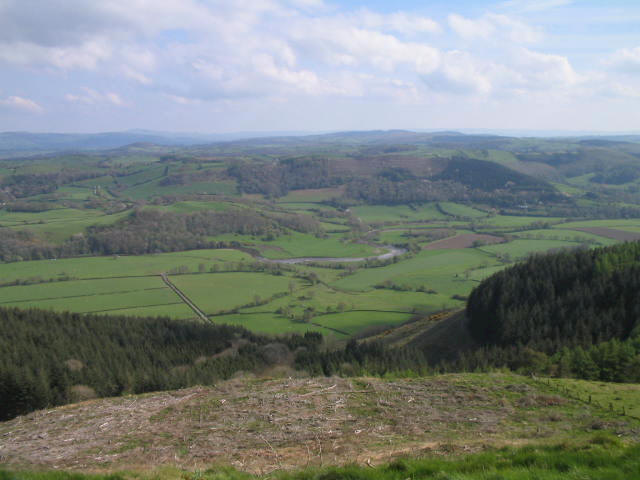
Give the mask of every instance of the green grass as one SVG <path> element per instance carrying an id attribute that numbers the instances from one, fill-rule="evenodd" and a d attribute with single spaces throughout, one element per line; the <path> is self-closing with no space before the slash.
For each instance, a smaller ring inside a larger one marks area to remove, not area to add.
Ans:
<path id="1" fill-rule="evenodd" d="M 521 238 L 532 239 L 560 240 L 565 241 L 574 242 L 579 244 L 585 242 L 595 245 L 603 245 L 601 246 L 611 245 L 617 243 L 615 240 L 589 233 L 573 230 L 557 228 L 550 229 L 530 230 L 513 233 L 513 235 Z"/>
<path id="2" fill-rule="evenodd" d="M 376 249 L 365 244 L 343 241 L 345 237 L 340 234 L 331 234 L 326 238 L 318 238 L 313 235 L 294 232 L 289 233 L 291 234 L 283 235 L 272 241 L 268 242 L 263 242 L 260 244 L 268 247 L 262 247 L 261 252 L 264 257 L 276 259 L 280 258 L 317 257 L 364 257 L 384 253 L 382 250 Z"/>
<path id="3" fill-rule="evenodd" d="M 266 476 L 250 475 L 225 466 L 217 466 L 191 473 L 174 468 L 134 474 L 134 478 L 166 480 L 247 480 L 263 478 L 278 480 L 401 480 L 410 479 L 457 480 L 596 480 L 636 480 L 640 478 L 640 445 L 625 445 L 612 435 L 593 434 L 589 441 L 492 449 L 484 452 L 465 455 L 459 452 L 449 452 L 448 456 L 428 454 L 419 458 L 400 458 L 388 463 L 373 467 L 355 464 L 320 468 L 314 467 L 293 471 L 275 471 Z M 58 471 L 14 471 L 0 470 L 0 480 L 122 480 L 133 477 L 129 472 L 106 474 L 87 474 Z"/>
<path id="4" fill-rule="evenodd" d="M 408 291 L 399 291 L 387 289 L 378 289 L 359 292 L 337 290 L 323 285 L 317 285 L 313 287 L 306 287 L 294 292 L 294 297 L 284 297 L 272 303 L 275 308 L 287 305 L 295 311 L 301 311 L 311 306 L 318 312 L 337 311 L 341 303 L 346 310 L 377 310 L 383 312 L 399 312 L 410 313 L 414 311 L 430 311 L 441 308 L 442 304 L 450 300 L 447 295 Z"/>
<path id="5" fill-rule="evenodd" d="M 449 215 L 457 217 L 468 218 L 479 218 L 486 217 L 489 215 L 487 213 L 472 207 L 466 205 L 450 202 L 440 202 L 440 207 L 443 211 Z"/>
<path id="6" fill-rule="evenodd" d="M 287 195 L 278 199 L 277 203 L 315 203 L 324 201 L 336 197 L 340 196 L 342 192 L 342 188 L 322 188 L 320 189 L 315 189 L 297 190 L 289 192 Z"/>
<path id="7" fill-rule="evenodd" d="M 156 288 L 163 288 L 164 286 L 159 277 L 144 277 L 140 278 L 133 277 L 129 278 L 84 280 L 76 280 L 20 286 L 0 287 L 0 305 L 11 304 L 22 302 L 33 302 L 55 299 L 68 299 L 70 305 L 74 304 L 72 299 L 93 296 L 100 296 L 118 293 L 139 292 Z"/>
<path id="8" fill-rule="evenodd" d="M 60 242 L 68 238 L 73 234 L 83 232 L 88 226 L 93 225 L 111 224 L 127 215 L 129 212 L 122 212 L 106 216 L 101 210 L 85 209 L 59 208 L 42 212 L 31 213 L 27 212 L 8 212 L 0 209 L 0 226 L 6 226 L 18 230 L 29 230 L 48 241 Z"/>
<path id="9" fill-rule="evenodd" d="M 54 260 L 28 261 L 0 264 L 0 282 L 5 283 L 21 279 L 25 280 L 38 277 L 42 279 L 57 279 L 61 277 L 70 277 L 80 279 L 110 277 L 126 277 L 144 275 L 158 275 L 162 272 L 181 266 L 185 266 L 191 271 L 197 271 L 200 264 L 204 264 L 207 269 L 214 264 L 224 267 L 225 262 L 251 261 L 252 257 L 244 252 L 228 249 L 215 249 L 213 250 L 198 250 L 150 255 L 132 256 L 84 257 Z"/>
<path id="10" fill-rule="evenodd" d="M 35 307 L 60 311 L 70 311 L 82 313 L 110 313 L 119 314 L 121 310 L 146 306 L 161 306 L 175 304 L 182 302 L 177 295 L 162 283 L 160 279 L 146 279 L 132 279 L 77 281 L 62 282 L 58 284 L 47 284 L 19 287 L 4 287 L 0 292 L 4 299 L 5 289 L 9 290 L 8 295 L 15 298 L 2 303 L 3 306 L 16 306 L 22 308 Z M 61 287 L 63 288 L 52 288 L 50 292 L 47 287 Z M 135 280 L 142 280 L 137 285 Z M 104 291 L 100 291 L 100 287 L 104 287 Z M 149 280 L 156 280 L 152 284 Z"/>
<path id="11" fill-rule="evenodd" d="M 201 211 L 225 211 L 232 208 L 232 204 L 225 202 L 188 201 L 181 201 L 165 206 L 158 206 L 152 205 L 145 207 L 148 209 L 160 210 L 165 212 L 184 213 L 191 213 Z"/>
<path id="12" fill-rule="evenodd" d="M 413 208 L 405 205 L 391 206 L 372 206 L 368 205 L 355 207 L 351 208 L 352 213 L 364 222 L 369 223 L 394 222 L 396 223 L 432 220 L 444 220 L 450 217 L 439 212 L 435 203 L 429 203 Z"/>
<path id="13" fill-rule="evenodd" d="M 554 378 L 548 380 L 553 387 L 572 397 L 588 402 L 590 397 L 592 403 L 598 404 L 603 408 L 612 410 L 618 413 L 624 412 L 628 415 L 640 419 L 640 384 L 612 383 L 572 379 L 562 379 Z"/>
<path id="14" fill-rule="evenodd" d="M 520 228 L 528 226 L 535 223 L 547 223 L 551 224 L 563 221 L 564 219 L 556 217 L 526 216 L 517 216 L 498 215 L 476 221 L 478 226 L 490 226 L 506 228 Z"/>
<path id="15" fill-rule="evenodd" d="M 474 249 L 465 249 L 451 250 L 440 250 L 422 251 L 412 258 L 385 267 L 372 269 L 363 269 L 352 275 L 332 283 L 335 287 L 356 291 L 369 290 L 375 285 L 387 280 L 416 287 L 424 285 L 435 290 L 439 293 L 449 296 L 454 294 L 465 295 L 476 285 L 473 281 L 464 278 L 463 271 L 488 265 L 495 264 L 495 260 L 488 254 Z"/>
<path id="16" fill-rule="evenodd" d="M 138 316 L 147 317 L 168 317 L 176 319 L 197 319 L 196 315 L 185 303 L 180 302 L 174 304 L 157 306 L 124 308 L 114 311 L 105 313 L 116 315 Z"/>
<path id="17" fill-rule="evenodd" d="M 260 273 L 241 272 L 241 273 L 210 273 L 191 275 L 178 275 L 170 276 L 171 281 L 180 289 L 201 309 L 208 314 L 212 314 L 221 310 L 227 310 L 254 302 L 254 297 L 258 296 L 262 299 L 266 299 L 277 293 L 287 292 L 290 282 L 298 283 L 290 277 L 284 276 L 276 276 Z"/>
<path id="18" fill-rule="evenodd" d="M 552 249 L 565 248 L 574 248 L 578 245 L 574 242 L 558 240 L 538 240 L 518 239 L 507 243 L 490 245 L 479 247 L 476 249 L 492 254 L 508 254 L 512 260 L 521 259 L 532 253 L 545 252 Z"/>
<path id="19" fill-rule="evenodd" d="M 196 182 L 185 185 L 178 185 L 160 186 L 161 179 L 156 179 L 146 183 L 128 188 L 124 191 L 122 195 L 134 200 L 151 198 L 156 196 L 167 195 L 196 194 L 214 194 L 231 196 L 236 194 L 236 186 L 235 182 L 225 181 L 210 181 Z"/>
<path id="20" fill-rule="evenodd" d="M 640 227 L 640 219 L 614 219 L 610 220 L 596 220 L 574 221 L 567 222 L 560 225 L 554 226 L 554 228 L 569 229 L 573 228 L 596 227 L 602 227 L 618 229 L 622 230 L 626 227 Z"/>
<path id="21" fill-rule="evenodd" d="M 308 331 L 316 331 L 329 336 L 341 336 L 337 334 L 319 326 L 309 323 L 295 322 L 274 313 L 253 313 L 248 315 L 244 314 L 233 314 L 211 317 L 211 321 L 217 324 L 225 324 L 241 326 L 255 332 L 276 335 L 294 333 L 304 333 Z"/>
<path id="22" fill-rule="evenodd" d="M 316 317 L 311 321 L 323 326 L 341 331 L 351 335 L 358 333 L 371 327 L 380 326 L 394 326 L 403 323 L 411 318 L 410 314 L 387 312 L 359 311 L 352 311 L 348 312 L 328 314 Z"/>

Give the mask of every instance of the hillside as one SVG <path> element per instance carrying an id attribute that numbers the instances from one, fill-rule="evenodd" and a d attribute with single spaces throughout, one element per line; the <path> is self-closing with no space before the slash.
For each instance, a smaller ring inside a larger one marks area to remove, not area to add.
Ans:
<path id="1" fill-rule="evenodd" d="M 450 455 L 483 451 L 487 448 L 531 444 L 587 441 L 596 432 L 614 432 L 623 442 L 638 441 L 640 433 L 640 421 L 619 414 L 623 405 L 615 401 L 615 412 L 565 396 L 564 390 L 530 378 L 504 374 L 465 374 L 412 379 L 333 378 L 235 379 L 212 386 L 113 399 L 93 400 L 52 410 L 43 410 L 0 424 L 0 454 L 6 466 L 89 471 L 137 470 L 169 465 L 198 470 L 212 464 L 230 465 L 240 470 L 265 474 L 277 469 L 342 464 L 376 465 L 399 456 L 427 454 Z M 624 396 L 629 403 L 640 394 L 637 386 L 631 387 L 634 396 Z"/>
<path id="2" fill-rule="evenodd" d="M 627 340 L 639 325 L 640 300 L 637 295 L 640 284 L 640 243 L 632 242 L 615 246 L 592 250 L 581 250 L 531 257 L 527 261 L 495 274 L 480 284 L 470 295 L 466 311 L 471 332 L 479 342 L 504 347 L 510 345 L 521 344 L 549 353 L 566 346 L 586 346 L 614 339 Z"/>

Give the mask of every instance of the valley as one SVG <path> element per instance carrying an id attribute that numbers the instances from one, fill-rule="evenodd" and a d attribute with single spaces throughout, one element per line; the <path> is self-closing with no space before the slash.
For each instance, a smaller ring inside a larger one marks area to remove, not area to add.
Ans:
<path id="1" fill-rule="evenodd" d="M 62 469 L 83 472 L 143 472 L 151 468 L 198 472 L 215 463 L 229 476 L 327 468 L 355 463 L 370 469 L 402 457 L 449 458 L 440 468 L 457 468 L 457 459 L 541 452 L 551 444 L 587 452 L 602 448 L 607 455 L 638 442 L 640 349 L 633 291 L 640 257 L 635 246 L 640 238 L 640 191 L 633 175 L 626 184 L 599 184 L 640 155 L 639 139 L 592 147 L 580 138 L 564 140 L 384 132 L 362 133 L 179 146 L 132 145 L 104 151 L 8 157 L 0 160 L 0 317 L 6 337 L 1 338 L 0 393 L 5 400 L 0 433 L 0 460 L 11 469 Z M 592 160 L 616 154 L 619 165 L 598 164 Z"/>

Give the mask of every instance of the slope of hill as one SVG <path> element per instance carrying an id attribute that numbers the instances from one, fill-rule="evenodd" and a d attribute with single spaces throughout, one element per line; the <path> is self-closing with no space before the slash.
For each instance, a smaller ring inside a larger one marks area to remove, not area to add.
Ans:
<path id="1" fill-rule="evenodd" d="M 515 445 L 586 441 L 597 431 L 614 431 L 622 441 L 638 441 L 640 421 L 620 414 L 620 405 L 613 411 L 571 398 L 547 383 L 529 378 L 504 374 L 466 374 L 414 379 L 385 380 L 368 378 L 341 379 L 337 378 L 234 379 L 213 386 L 112 399 L 93 400 L 52 410 L 44 410 L 0 424 L 0 455 L 4 464 L 13 467 L 69 469 L 84 471 L 124 469 L 142 470 L 167 465 L 198 469 L 214 464 L 230 465 L 240 470 L 265 474 L 279 469 L 338 464 L 377 464 L 395 457 L 431 453 L 446 455 L 483 451 L 488 448 Z"/>

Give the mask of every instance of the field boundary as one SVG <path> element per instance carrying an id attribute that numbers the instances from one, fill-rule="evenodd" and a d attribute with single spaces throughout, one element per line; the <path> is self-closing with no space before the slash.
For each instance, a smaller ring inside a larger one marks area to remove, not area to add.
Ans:
<path id="1" fill-rule="evenodd" d="M 545 386 L 567 397 L 585 404 L 594 406 L 605 412 L 610 412 L 625 417 L 640 421 L 640 417 L 635 416 L 627 413 L 624 404 L 621 410 L 616 410 L 611 402 L 608 408 L 603 405 L 598 401 L 591 398 L 591 395 L 586 395 L 583 397 L 571 391 L 568 387 L 557 385 L 551 382 L 552 379 L 547 377 L 538 377 L 532 376 L 532 378 L 540 384 Z M 562 380 L 561 376 L 558 380 Z"/>
<path id="2" fill-rule="evenodd" d="M 193 310 L 199 318 L 206 322 L 210 321 L 205 313 L 192 301 L 174 284 L 170 281 L 166 273 L 161 273 L 161 277 L 164 283 L 170 288 L 181 298 L 183 302 Z"/>

